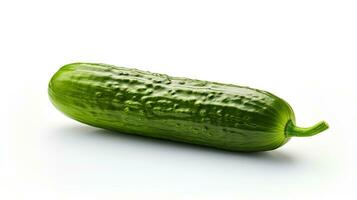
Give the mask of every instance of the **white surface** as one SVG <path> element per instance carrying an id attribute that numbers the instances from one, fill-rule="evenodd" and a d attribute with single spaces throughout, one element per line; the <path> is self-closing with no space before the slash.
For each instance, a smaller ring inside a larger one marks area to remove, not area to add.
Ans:
<path id="1" fill-rule="evenodd" d="M 0 199 L 199 199 L 357 199 L 356 123 L 357 119 L 356 67 L 357 63 L 357 11 L 356 1 L 211 1 L 39 1 L 2 1 L 0 3 L 0 64 L 1 98 L 0 167 Z M 280 149 L 266 153 L 250 154 L 231 153 L 217 150 L 120 134 L 115 136 L 105 131 L 84 125 L 65 117 L 50 104 L 47 95 L 47 83 L 55 71 L 62 65 L 77 61 L 100 62 L 187 77 L 245 85 L 267 90 L 287 100 L 294 108 L 299 126 L 308 126 L 325 119 L 331 126 L 329 130 L 311 138 L 295 138 Z"/>

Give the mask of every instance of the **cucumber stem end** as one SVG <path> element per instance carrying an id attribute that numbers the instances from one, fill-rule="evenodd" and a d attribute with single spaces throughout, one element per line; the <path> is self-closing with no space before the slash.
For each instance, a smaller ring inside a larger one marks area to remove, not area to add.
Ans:
<path id="1" fill-rule="evenodd" d="M 306 137 L 315 135 L 329 128 L 329 126 L 326 121 L 321 121 L 314 125 L 306 128 L 298 127 L 291 121 L 289 121 L 286 125 L 285 129 L 285 133 L 287 137 Z"/>

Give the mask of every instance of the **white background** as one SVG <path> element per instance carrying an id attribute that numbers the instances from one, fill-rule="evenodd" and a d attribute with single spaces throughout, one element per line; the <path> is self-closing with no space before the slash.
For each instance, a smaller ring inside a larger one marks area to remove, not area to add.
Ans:
<path id="1" fill-rule="evenodd" d="M 159 199 L 353 199 L 357 199 L 357 135 L 356 131 L 357 115 L 356 67 L 357 63 L 357 8 L 356 1 L 335 0 L 265 1 L 182 1 L 122 1 L 90 0 L 82 1 L 0 0 L 0 79 L 1 83 L 0 176 L 0 199 Z M 106 63 L 180 76 L 249 86 L 267 90 L 285 99 L 294 107 L 298 125 L 309 126 L 321 120 L 329 121 L 330 129 L 318 135 L 307 138 L 294 138 L 283 147 L 266 153 L 248 154 L 236 153 L 121 134 L 114 135 L 102 130 L 84 125 L 65 117 L 50 104 L 47 94 L 47 85 L 50 78 L 62 65 L 77 61 Z"/>

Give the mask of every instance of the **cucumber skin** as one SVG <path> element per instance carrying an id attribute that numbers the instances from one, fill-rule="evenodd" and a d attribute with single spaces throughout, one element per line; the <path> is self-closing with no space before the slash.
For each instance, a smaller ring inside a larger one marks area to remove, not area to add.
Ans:
<path id="1" fill-rule="evenodd" d="M 69 117 L 83 123 L 97 127 L 126 133 L 208 146 L 226 150 L 251 152 L 273 150 L 285 144 L 290 138 L 285 133 L 285 126 L 290 121 L 295 122 L 293 110 L 284 100 L 268 92 L 241 86 L 175 77 L 133 69 L 103 64 L 89 63 L 73 63 L 64 66 L 57 71 L 50 81 L 48 91 L 50 99 L 54 106 Z"/>

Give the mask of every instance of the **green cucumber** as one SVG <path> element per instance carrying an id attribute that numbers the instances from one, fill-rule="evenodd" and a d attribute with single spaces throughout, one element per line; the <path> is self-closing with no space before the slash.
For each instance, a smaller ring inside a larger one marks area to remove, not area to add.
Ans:
<path id="1" fill-rule="evenodd" d="M 295 117 L 292 109 L 287 102 L 268 92 L 247 87 L 170 76 L 133 69 L 103 64 L 85 63 L 73 63 L 64 66 L 57 71 L 50 81 L 48 91 L 50 99 L 54 106 L 68 116 L 80 122 L 93 126 L 120 132 L 195 144 L 235 151 L 264 151 L 276 149 L 284 144 L 293 136 L 312 136 L 328 128 L 327 122 L 322 121 L 309 128 L 300 128 L 295 125 Z"/>

